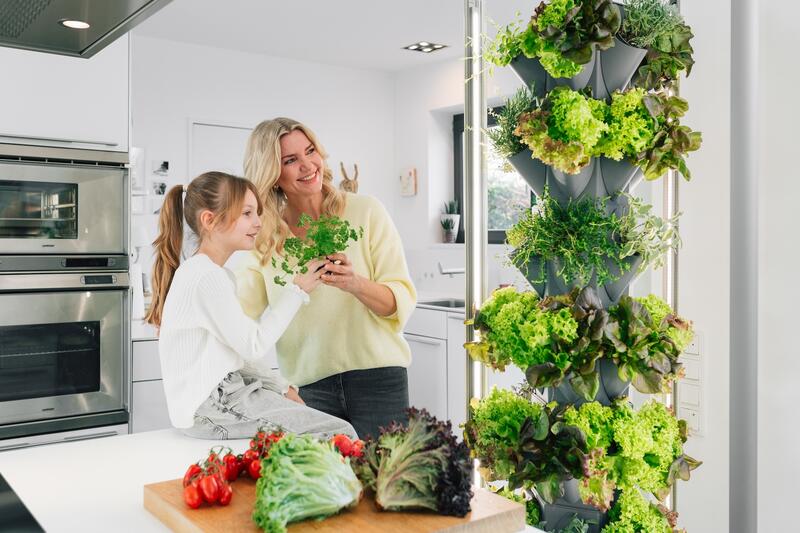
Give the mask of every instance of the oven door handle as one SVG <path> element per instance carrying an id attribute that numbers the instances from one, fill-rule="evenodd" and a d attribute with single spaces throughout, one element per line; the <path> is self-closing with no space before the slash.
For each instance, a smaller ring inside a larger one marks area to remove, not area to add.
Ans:
<path id="1" fill-rule="evenodd" d="M 128 272 L 104 272 L 89 272 L 62 273 L 52 274 L 45 273 L 37 274 L 0 274 L 0 292 L 13 292 L 59 290 L 87 290 L 108 289 L 127 290 L 130 286 L 130 282 Z"/>

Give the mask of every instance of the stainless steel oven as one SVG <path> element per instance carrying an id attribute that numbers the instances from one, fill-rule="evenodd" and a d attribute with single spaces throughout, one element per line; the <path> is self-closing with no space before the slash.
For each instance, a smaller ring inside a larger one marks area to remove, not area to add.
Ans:
<path id="1" fill-rule="evenodd" d="M 23 147 L 0 145 L 0 250 L 4 254 L 48 255 L 85 254 L 124 255 L 127 249 L 127 168 L 120 154 L 104 152 L 88 152 L 60 149 L 26 147 L 26 156 L 9 156 L 9 152 L 15 153 Z M 105 160 L 85 160 L 93 157 L 104 157 Z"/>
<path id="2" fill-rule="evenodd" d="M 0 440 L 29 434 L 127 422 L 127 356 L 130 339 L 128 293 L 129 285 L 127 272 L 77 272 L 45 274 L 0 274 L 0 308 L 3 318 L 0 327 Z"/>
<path id="3" fill-rule="evenodd" d="M 77 438 L 90 428 L 122 427 L 128 422 L 130 350 L 130 310 L 128 268 L 128 172 L 123 155 L 73 150 L 0 145 L 0 449 L 48 441 L 48 435 L 60 435 L 51 440 Z"/>

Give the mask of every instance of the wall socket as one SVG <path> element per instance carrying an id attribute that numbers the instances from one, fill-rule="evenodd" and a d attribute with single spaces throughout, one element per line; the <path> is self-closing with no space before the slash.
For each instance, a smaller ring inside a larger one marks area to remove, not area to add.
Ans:
<path id="1" fill-rule="evenodd" d="M 704 428 L 704 346 L 702 333 L 695 331 L 693 340 L 682 355 L 680 359 L 684 366 L 684 377 L 678 381 L 677 394 L 677 417 L 685 420 L 692 435 L 702 436 Z"/>

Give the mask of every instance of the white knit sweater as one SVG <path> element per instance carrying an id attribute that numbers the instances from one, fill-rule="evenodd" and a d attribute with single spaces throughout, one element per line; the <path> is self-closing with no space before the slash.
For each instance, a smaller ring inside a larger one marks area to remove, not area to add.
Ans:
<path id="1" fill-rule="evenodd" d="M 288 382 L 266 364 L 266 356 L 275 350 L 275 345 L 303 303 L 308 303 L 309 296 L 298 287 L 290 284 L 279 300 L 272 302 L 257 322 L 243 312 L 236 295 L 235 278 L 231 272 L 215 263 L 206 255 L 198 254 L 181 263 L 170 286 L 163 310 L 159 338 L 159 352 L 165 393 L 171 422 L 177 429 L 193 426 L 195 412 L 228 373 L 239 370 L 246 374 L 260 377 L 265 387 L 284 394 L 288 389 Z"/>

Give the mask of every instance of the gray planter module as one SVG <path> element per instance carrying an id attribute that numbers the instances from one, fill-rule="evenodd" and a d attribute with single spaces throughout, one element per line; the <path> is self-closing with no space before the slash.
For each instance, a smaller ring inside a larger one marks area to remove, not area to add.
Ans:
<path id="1" fill-rule="evenodd" d="M 643 172 L 640 167 L 632 164 L 625 160 L 617 161 L 604 157 L 600 157 L 599 164 L 603 183 L 607 196 L 613 196 L 617 193 L 623 191 L 628 192 L 640 182 L 643 177 Z"/>
<path id="2" fill-rule="evenodd" d="M 551 76 L 547 75 L 547 90 L 548 92 L 556 87 L 562 86 L 566 86 L 574 90 L 580 90 L 585 88 L 591 82 L 595 69 L 597 51 L 595 46 L 592 53 L 591 59 L 583 66 L 581 71 L 575 76 L 571 78 L 555 78 Z"/>
<path id="3" fill-rule="evenodd" d="M 530 149 L 526 148 L 517 154 L 508 158 L 508 162 L 513 166 L 531 188 L 538 197 L 543 194 L 546 182 L 547 166 L 538 159 L 533 158 Z"/>
<path id="4" fill-rule="evenodd" d="M 616 36 L 615 43 L 613 47 L 599 53 L 599 68 L 607 94 L 611 94 L 614 90 L 623 90 L 627 88 L 631 79 L 638 69 L 645 57 L 647 53 L 646 49 L 634 47 L 627 44 Z"/>
<path id="5" fill-rule="evenodd" d="M 509 63 L 509 66 L 517 76 L 528 88 L 532 88 L 534 95 L 540 98 L 543 97 L 547 88 L 547 74 L 537 58 L 529 58 L 521 54 Z"/>
<path id="6" fill-rule="evenodd" d="M 562 205 L 570 199 L 578 199 L 582 194 L 589 184 L 595 169 L 596 163 L 596 158 L 592 158 L 588 164 L 576 174 L 570 174 L 548 166 L 547 177 L 547 183 L 549 187 L 550 194 L 556 198 Z"/>

